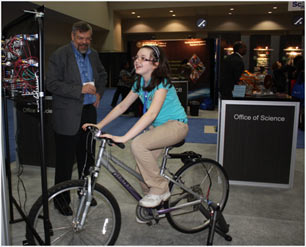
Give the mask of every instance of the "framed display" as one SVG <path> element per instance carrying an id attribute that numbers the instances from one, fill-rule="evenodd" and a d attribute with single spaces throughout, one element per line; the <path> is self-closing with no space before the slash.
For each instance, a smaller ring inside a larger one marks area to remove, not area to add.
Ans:
<path id="1" fill-rule="evenodd" d="M 291 101 L 273 101 L 239 100 L 222 100 L 219 115 L 218 152 L 218 160 L 227 171 L 231 184 L 287 188 L 292 187 L 293 183 L 297 135 L 297 126 L 299 107 L 299 103 Z"/>

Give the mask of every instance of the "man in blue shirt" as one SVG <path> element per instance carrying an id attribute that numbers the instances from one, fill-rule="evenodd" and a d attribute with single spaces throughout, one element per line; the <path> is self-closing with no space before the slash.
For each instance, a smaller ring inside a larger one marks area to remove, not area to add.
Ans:
<path id="1" fill-rule="evenodd" d="M 88 175 L 88 168 L 94 164 L 93 155 L 86 152 L 86 137 L 87 133 L 80 128 L 85 122 L 96 122 L 97 115 L 96 110 L 104 91 L 107 75 L 103 66 L 101 63 L 97 52 L 90 48 L 92 36 L 92 28 L 88 23 L 80 21 L 74 24 L 72 28 L 71 38 L 72 42 L 58 49 L 51 55 L 49 61 L 46 82 L 46 88 L 52 95 L 53 100 L 52 103 L 53 107 L 52 122 L 55 134 L 56 156 L 55 184 L 71 179 L 73 165 L 76 157 L 79 175 L 80 177 L 84 168 L 85 175 Z M 64 215 L 72 215 L 72 211 L 69 206 L 70 200 L 69 192 L 65 198 L 64 206 L 60 206 L 60 203 L 55 203 L 55 207 Z M 93 199 L 92 206 L 97 203 Z M 95 146 L 92 147 L 94 152 Z"/>

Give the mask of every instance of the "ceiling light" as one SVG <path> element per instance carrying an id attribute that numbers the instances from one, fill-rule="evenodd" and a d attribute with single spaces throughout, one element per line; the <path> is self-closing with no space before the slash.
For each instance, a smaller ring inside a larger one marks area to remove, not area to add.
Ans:
<path id="1" fill-rule="evenodd" d="M 278 9 L 278 7 L 276 6 L 274 6 L 273 9 Z"/>
<path id="2" fill-rule="evenodd" d="M 235 8 L 230 8 L 230 11 L 233 11 L 234 9 Z"/>
<path id="3" fill-rule="evenodd" d="M 137 17 L 138 18 L 140 18 L 139 14 Z"/>
<path id="4" fill-rule="evenodd" d="M 177 15 L 173 14 L 171 15 L 174 17 Z"/>
<path id="5" fill-rule="evenodd" d="M 268 14 L 272 14 L 272 11 L 269 11 Z"/>
<path id="6" fill-rule="evenodd" d="M 135 14 L 134 10 L 133 12 L 131 12 L 132 15 L 136 15 Z"/>
<path id="7" fill-rule="evenodd" d="M 227 14 L 232 15 L 232 13 L 230 12 Z"/>
<path id="8" fill-rule="evenodd" d="M 172 13 L 175 11 L 171 10 L 168 12 Z"/>

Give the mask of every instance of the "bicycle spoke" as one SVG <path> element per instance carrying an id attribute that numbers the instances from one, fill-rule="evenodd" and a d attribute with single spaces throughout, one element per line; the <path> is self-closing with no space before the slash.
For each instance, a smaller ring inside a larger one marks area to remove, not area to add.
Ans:
<path id="1" fill-rule="evenodd" d="M 53 240 L 52 241 L 51 243 L 53 244 L 60 240 L 61 239 L 70 232 L 72 231 L 71 228 L 67 229 L 68 228 L 64 228 L 68 230 L 67 231 L 61 234 Z"/>

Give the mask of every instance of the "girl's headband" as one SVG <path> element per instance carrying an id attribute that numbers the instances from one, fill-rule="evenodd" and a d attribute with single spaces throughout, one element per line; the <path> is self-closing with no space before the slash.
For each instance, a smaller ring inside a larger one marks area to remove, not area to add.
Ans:
<path id="1" fill-rule="evenodd" d="M 158 60 L 159 60 L 160 54 L 160 52 L 157 46 L 149 46 L 155 53 Z"/>

